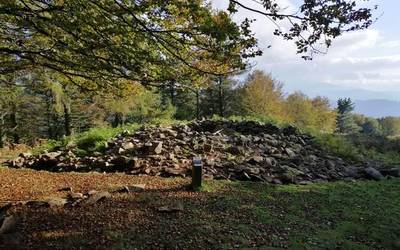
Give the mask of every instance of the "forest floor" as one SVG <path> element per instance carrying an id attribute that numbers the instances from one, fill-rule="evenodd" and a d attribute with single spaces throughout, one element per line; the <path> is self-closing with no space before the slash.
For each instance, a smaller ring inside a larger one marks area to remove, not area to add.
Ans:
<path id="1" fill-rule="evenodd" d="M 67 192 L 57 191 L 61 188 L 71 187 L 73 191 L 82 193 L 92 190 L 110 190 L 127 185 L 146 184 L 146 188 L 142 192 L 115 194 L 110 198 L 93 205 L 64 208 L 29 208 L 25 206 L 15 206 L 9 212 L 19 217 L 21 222 L 18 229 L 22 237 L 20 249 L 225 249 L 240 248 L 278 249 L 282 248 L 297 249 L 400 249 L 400 180 L 396 179 L 377 182 L 369 181 L 350 183 L 342 182 L 302 186 L 292 185 L 271 185 L 262 183 L 211 181 L 205 182 L 201 192 L 192 192 L 187 189 L 190 180 L 131 176 L 122 174 L 78 173 L 53 173 L 21 169 L 0 168 L 0 206 L 5 203 L 32 200 L 38 200 L 48 197 L 65 197 Z M 159 211 L 159 207 L 178 206 L 183 208 L 175 212 L 165 213 Z"/>

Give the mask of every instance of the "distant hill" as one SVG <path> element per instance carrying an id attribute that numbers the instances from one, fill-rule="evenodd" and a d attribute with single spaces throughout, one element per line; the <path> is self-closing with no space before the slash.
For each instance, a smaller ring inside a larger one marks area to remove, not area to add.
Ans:
<path id="1" fill-rule="evenodd" d="M 376 100 L 356 100 L 355 103 L 355 112 L 358 113 L 364 114 L 364 115 L 377 118 L 381 117 L 390 116 L 400 116 L 400 103 L 399 101 L 395 101 L 379 99 L 374 99 Z"/>

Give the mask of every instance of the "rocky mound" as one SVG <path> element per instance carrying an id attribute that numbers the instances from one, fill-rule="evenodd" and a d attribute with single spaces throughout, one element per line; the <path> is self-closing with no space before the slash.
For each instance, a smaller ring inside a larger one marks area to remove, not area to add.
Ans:
<path id="1" fill-rule="evenodd" d="M 23 167 L 57 172 L 68 171 L 86 172 L 90 171 L 111 172 L 124 172 L 128 174 L 170 177 L 175 176 L 187 177 L 191 174 L 192 157 L 201 156 L 203 160 L 204 177 L 218 179 L 262 181 L 274 183 L 296 183 L 305 184 L 311 182 L 333 181 L 346 179 L 365 178 L 382 179 L 384 174 L 394 176 L 400 176 L 400 169 L 387 169 L 379 171 L 371 167 L 366 168 L 354 166 L 340 158 L 323 151 L 314 144 L 311 136 L 299 133 L 294 127 L 287 127 L 282 129 L 270 124 L 266 125 L 251 121 L 237 122 L 203 120 L 184 125 L 176 125 L 168 127 L 144 127 L 133 132 L 127 131 L 108 141 L 105 152 L 83 157 L 76 156 L 73 147 L 60 151 L 51 152 L 36 156 L 24 154 L 7 164 L 12 167 Z"/>

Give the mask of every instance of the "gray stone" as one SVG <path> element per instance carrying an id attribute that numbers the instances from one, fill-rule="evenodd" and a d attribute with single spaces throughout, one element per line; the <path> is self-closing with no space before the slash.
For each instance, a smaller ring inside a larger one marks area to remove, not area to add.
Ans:
<path id="1" fill-rule="evenodd" d="M 184 207 L 182 203 L 178 203 L 170 206 L 162 206 L 157 208 L 157 211 L 163 213 L 171 213 L 180 212 L 184 210 Z"/>
<path id="2" fill-rule="evenodd" d="M 292 158 L 296 157 L 296 155 L 293 150 L 289 148 L 285 148 L 285 151 L 290 158 Z"/>
<path id="3" fill-rule="evenodd" d="M 169 176 L 180 176 L 184 177 L 185 175 L 185 170 L 184 170 L 181 168 L 165 168 L 164 172 L 165 171 Z"/>
<path id="4" fill-rule="evenodd" d="M 19 157 L 26 159 L 32 157 L 32 154 L 28 152 L 26 153 L 21 153 L 20 152 Z"/>
<path id="5" fill-rule="evenodd" d="M 63 207 L 68 203 L 67 199 L 56 197 L 51 197 L 44 201 L 48 203 L 48 206 L 53 207 Z"/>
<path id="6" fill-rule="evenodd" d="M 332 169 L 331 170 L 336 168 L 336 163 L 332 160 L 327 160 L 326 163 L 326 167 L 327 165 L 328 169 Z"/>
<path id="7" fill-rule="evenodd" d="M 173 137 L 177 137 L 178 134 L 179 133 L 171 129 L 165 129 L 162 131 L 168 134 L 168 135 Z"/>
<path id="8" fill-rule="evenodd" d="M 18 219 L 16 216 L 12 215 L 5 217 L 3 221 L 2 222 L 0 229 L 0 234 L 7 234 L 15 232 L 17 228 Z"/>
<path id="9" fill-rule="evenodd" d="M 119 154 L 123 154 L 125 151 L 125 149 L 121 147 L 119 149 L 118 147 L 117 153 Z"/>
<path id="10" fill-rule="evenodd" d="M 318 160 L 318 157 L 314 155 L 310 154 L 312 155 L 309 155 L 305 158 L 307 161 L 314 162 Z"/>
<path id="11" fill-rule="evenodd" d="M 146 188 L 146 184 L 137 184 L 133 185 L 125 186 L 117 190 L 117 192 L 122 193 L 126 193 L 141 192 L 145 190 Z"/>
<path id="12" fill-rule="evenodd" d="M 256 164 L 254 165 L 262 163 L 264 161 L 264 157 L 260 156 L 255 156 L 251 157 L 248 161 L 250 164 Z"/>
<path id="13" fill-rule="evenodd" d="M 87 192 L 87 195 L 90 195 L 88 196 L 93 195 L 99 192 L 100 191 L 95 190 L 91 190 Z"/>
<path id="14" fill-rule="evenodd" d="M 125 150 L 130 150 L 134 148 L 135 147 L 133 143 L 131 142 L 126 142 L 122 144 L 122 148 Z"/>
<path id="15" fill-rule="evenodd" d="M 74 200 L 83 199 L 84 197 L 85 196 L 81 193 L 70 193 L 69 195 L 68 193 L 68 198 L 72 200 Z"/>
<path id="16" fill-rule="evenodd" d="M 380 180 L 384 179 L 383 175 L 377 170 L 376 169 L 372 167 L 367 167 L 369 168 L 365 168 L 364 171 L 366 175 L 367 178 L 376 180 Z"/>
<path id="17" fill-rule="evenodd" d="M 275 159 L 270 157 L 267 157 L 264 159 L 267 167 L 275 167 L 277 165 L 277 161 Z"/>
<path id="18" fill-rule="evenodd" d="M 111 194 L 109 192 L 105 191 L 100 191 L 102 192 L 96 192 L 89 196 L 84 202 L 84 203 L 89 205 L 97 203 L 104 200 L 108 198 L 111 198 Z"/>
<path id="19" fill-rule="evenodd" d="M 260 168 L 253 167 L 249 167 L 245 169 L 245 172 L 250 175 L 259 175 L 261 171 Z"/>
<path id="20" fill-rule="evenodd" d="M 162 152 L 163 144 L 160 140 L 160 142 L 157 142 L 156 147 L 154 149 L 154 153 L 157 154 L 161 154 Z"/>
<path id="21" fill-rule="evenodd" d="M 276 178 L 275 177 L 272 181 L 273 184 L 279 184 L 277 185 L 283 184 L 282 181 Z"/>
<path id="22" fill-rule="evenodd" d="M 343 171 L 345 177 L 356 178 L 360 178 L 361 176 L 359 168 L 355 167 L 348 167 L 344 169 L 344 173 Z"/>
<path id="23" fill-rule="evenodd" d="M 55 152 L 51 152 L 44 154 L 40 155 L 44 158 L 51 159 L 55 159 L 63 154 L 62 153 L 61 151 L 57 151 Z"/>

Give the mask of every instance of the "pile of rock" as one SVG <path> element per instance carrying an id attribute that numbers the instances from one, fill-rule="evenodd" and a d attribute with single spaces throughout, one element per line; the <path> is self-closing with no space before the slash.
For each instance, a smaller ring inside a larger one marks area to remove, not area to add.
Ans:
<path id="1" fill-rule="evenodd" d="M 124 172 L 128 174 L 170 177 L 175 176 L 185 177 L 191 174 L 191 161 L 194 156 L 201 156 L 203 160 L 205 178 L 260 181 L 275 183 L 295 183 L 306 184 L 310 182 L 318 182 L 360 178 L 367 178 L 380 179 L 384 174 L 394 176 L 400 176 L 400 169 L 386 169 L 382 172 L 370 167 L 354 166 L 340 158 L 323 151 L 314 144 L 311 136 L 299 133 L 295 127 L 287 127 L 282 129 L 270 124 L 266 125 L 251 121 L 240 122 L 204 120 L 190 123 L 186 125 L 176 125 L 168 127 L 145 127 L 133 132 L 127 131 L 108 141 L 104 153 L 96 153 L 91 156 L 79 157 L 74 153 L 74 148 L 52 152 L 36 156 L 25 154 L 8 163 L 13 167 L 24 167 L 57 172 L 68 171 L 86 172 L 90 171 L 113 172 Z"/>

